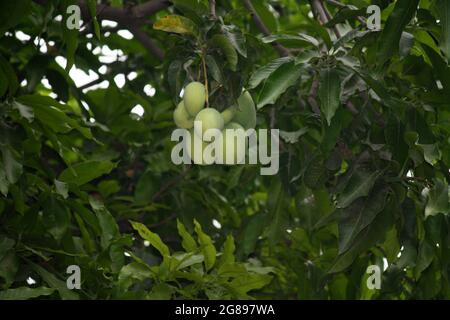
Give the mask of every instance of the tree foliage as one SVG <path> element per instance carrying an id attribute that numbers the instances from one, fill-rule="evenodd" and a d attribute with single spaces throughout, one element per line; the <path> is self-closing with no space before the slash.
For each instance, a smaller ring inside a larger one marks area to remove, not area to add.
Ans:
<path id="1" fill-rule="evenodd" d="M 450 298 L 450 200 L 450 110 L 450 6 L 446 0 L 353 0 L 333 1 L 257 0 L 86 1 L 64 0 L 17 0 L 0 2 L 0 299 L 167 299 L 174 298 L 197 299 L 427 299 Z M 221 111 L 236 104 L 243 90 L 248 90 L 257 106 L 257 128 L 280 128 L 280 171 L 274 176 L 260 176 L 259 165 L 176 165 L 171 162 L 173 111 L 180 101 L 182 87 L 192 81 L 204 82 L 208 89 L 208 103 Z M 376 264 L 383 270 L 381 290 L 368 290 L 366 268 Z M 68 265 L 81 266 L 81 290 L 68 290 L 66 283 Z M 82 29 L 69 30 L 66 25 L 69 5 L 81 6 Z M 368 5 L 381 7 L 381 30 L 371 30 L 366 23 Z M 97 80 L 87 84 L 76 83 L 76 72 L 95 73 Z M 136 106 L 144 112 L 136 115 Z"/>

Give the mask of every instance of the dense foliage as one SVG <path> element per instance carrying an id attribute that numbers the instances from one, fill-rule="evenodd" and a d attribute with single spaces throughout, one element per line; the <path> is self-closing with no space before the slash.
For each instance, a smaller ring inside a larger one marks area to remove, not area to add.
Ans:
<path id="1" fill-rule="evenodd" d="M 445 0 L 344 0 L 340 1 L 304 0 L 168 0 L 86 0 L 13 0 L 0 3 L 0 298 L 125 299 L 185 298 L 330 299 L 415 299 L 450 298 L 450 192 L 450 3 Z M 180 90 L 192 80 L 207 84 L 209 104 L 221 111 L 235 104 L 243 89 L 249 90 L 258 109 L 256 127 L 281 129 L 280 170 L 275 176 L 260 176 L 260 165 L 174 165 L 171 161 L 173 112 L 180 101 Z M 370 290 L 366 285 L 368 265 L 379 265 L 383 272 L 381 290 Z M 367 7 L 373 3 L 381 8 L 381 31 L 366 27 Z M 66 286 L 68 265 L 81 266 L 81 290 L 69 290 Z M 81 30 L 66 28 L 69 4 L 81 7 L 82 23 Z M 98 80 L 80 86 L 73 75 L 76 70 L 97 75 Z"/>

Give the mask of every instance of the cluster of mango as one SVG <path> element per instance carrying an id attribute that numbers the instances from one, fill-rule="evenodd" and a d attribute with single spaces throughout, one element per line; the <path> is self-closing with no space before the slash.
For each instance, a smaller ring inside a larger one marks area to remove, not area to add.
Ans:
<path id="1" fill-rule="evenodd" d="M 256 109 L 252 97 L 248 91 L 243 92 L 237 100 L 237 104 L 230 107 L 221 112 L 211 107 L 205 108 L 206 98 L 206 94 L 205 86 L 199 82 L 190 82 L 184 89 L 183 99 L 178 105 L 174 112 L 173 116 L 175 124 L 180 128 L 191 130 L 190 131 L 191 140 L 187 149 L 191 160 L 196 164 L 204 164 L 204 150 L 212 141 L 205 138 L 205 132 L 209 129 L 216 129 L 221 131 L 220 146 L 216 151 L 215 156 L 215 163 L 235 164 L 241 163 L 245 157 L 245 148 L 238 148 L 238 140 L 242 138 L 245 140 L 245 130 L 254 128 L 256 124 Z M 194 140 L 196 136 L 201 140 L 201 148 L 194 148 L 195 145 Z"/>

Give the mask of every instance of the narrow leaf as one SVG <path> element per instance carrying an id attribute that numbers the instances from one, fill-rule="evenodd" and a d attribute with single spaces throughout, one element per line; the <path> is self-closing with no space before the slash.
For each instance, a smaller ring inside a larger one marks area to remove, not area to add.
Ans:
<path id="1" fill-rule="evenodd" d="M 336 70 L 327 68 L 320 72 L 320 80 L 319 85 L 318 94 L 321 104 L 320 103 L 321 110 L 325 116 L 329 126 L 331 123 L 331 121 L 335 114 L 340 104 L 341 84 L 339 75 Z"/>
<path id="2" fill-rule="evenodd" d="M 345 208 L 351 204 L 355 200 L 361 197 L 368 195 L 374 184 L 381 172 L 377 171 L 370 173 L 364 171 L 356 170 L 353 174 L 348 183 L 345 187 L 342 193 L 338 196 L 337 203 L 337 208 Z"/>
<path id="3" fill-rule="evenodd" d="M 33 288 L 25 287 L 20 287 L 18 288 L 10 289 L 0 292 L 0 300 L 25 300 L 35 298 L 42 296 L 47 296 L 52 294 L 55 290 L 55 289 L 44 287 Z"/>
<path id="4" fill-rule="evenodd" d="M 389 59 L 389 58 L 398 53 L 400 37 L 403 31 L 406 26 L 413 17 L 417 9 L 420 0 L 398 0 L 392 12 L 389 16 L 378 42 L 378 50 L 377 55 L 381 65 Z"/>
<path id="5" fill-rule="evenodd" d="M 60 175 L 58 179 L 59 180 L 66 183 L 73 183 L 79 186 L 88 183 L 90 181 L 110 172 L 115 166 L 112 162 L 108 161 L 87 161 L 72 166 L 72 168 L 65 169 Z"/>
<path id="6" fill-rule="evenodd" d="M 154 23 L 153 28 L 157 30 L 161 30 L 166 32 L 170 32 L 182 34 L 187 34 L 198 35 L 198 29 L 193 21 L 185 17 L 178 15 L 167 15 Z"/>
<path id="7" fill-rule="evenodd" d="M 205 258 L 205 265 L 206 271 L 209 271 L 214 265 L 216 261 L 216 250 L 214 246 L 210 237 L 202 231 L 201 225 L 195 220 L 194 219 L 195 233 L 196 231 L 198 237 L 198 241 L 200 244 L 201 250 Z"/>
<path id="8" fill-rule="evenodd" d="M 300 72 L 302 67 L 301 65 L 295 65 L 294 62 L 284 64 L 271 74 L 264 84 L 259 96 L 257 107 L 259 109 L 269 104 L 274 104 L 279 97 L 290 87 L 295 84 L 300 76 Z"/>
<path id="9" fill-rule="evenodd" d="M 274 60 L 267 64 L 261 67 L 254 72 L 251 77 L 248 84 L 248 89 L 252 89 L 256 87 L 263 81 L 268 77 L 283 64 L 292 61 L 292 57 L 283 57 Z"/>
<path id="10" fill-rule="evenodd" d="M 450 63 L 450 1 L 446 0 L 438 0 L 438 4 L 439 12 L 441 16 L 441 24 L 442 28 L 441 35 L 440 47 L 444 53 L 447 58 L 447 59 Z"/>
<path id="11" fill-rule="evenodd" d="M 177 219 L 177 227 L 179 235 L 182 237 L 182 246 L 186 251 L 187 252 L 195 252 L 197 249 L 197 245 L 194 239 L 189 233 L 186 229 L 184 225 Z"/>
<path id="12" fill-rule="evenodd" d="M 146 226 L 141 223 L 132 221 L 130 221 L 131 225 L 132 225 L 133 229 L 135 229 L 143 239 L 147 240 L 155 249 L 157 249 L 162 256 L 165 261 L 170 255 L 170 251 L 168 247 L 163 242 L 160 237 L 156 234 L 150 231 Z"/>

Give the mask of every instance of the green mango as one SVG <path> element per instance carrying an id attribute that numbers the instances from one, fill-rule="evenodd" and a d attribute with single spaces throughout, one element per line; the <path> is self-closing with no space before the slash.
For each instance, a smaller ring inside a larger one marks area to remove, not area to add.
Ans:
<path id="1" fill-rule="evenodd" d="M 232 121 L 239 123 L 244 129 L 248 129 L 255 128 L 256 124 L 256 108 L 253 100 L 249 92 L 245 90 L 238 99 L 238 106 L 236 110 L 235 114 Z"/>

